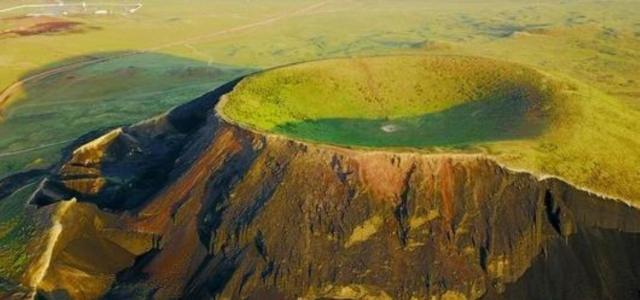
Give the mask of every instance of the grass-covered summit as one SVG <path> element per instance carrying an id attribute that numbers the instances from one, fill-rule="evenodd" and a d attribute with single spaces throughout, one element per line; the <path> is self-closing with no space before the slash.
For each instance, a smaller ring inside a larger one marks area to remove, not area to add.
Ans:
<path id="1" fill-rule="evenodd" d="M 401 56 L 327 60 L 281 68 L 251 76 L 239 84 L 224 107 L 224 113 L 234 121 L 255 129 L 287 135 L 301 139 L 348 146 L 399 147 L 467 146 L 484 142 L 516 139 L 535 136 L 541 133 L 549 121 L 552 99 L 558 96 L 559 87 L 538 72 L 521 66 L 479 58 L 438 56 Z"/>
<path id="2" fill-rule="evenodd" d="M 448 152 L 483 153 L 510 167 L 563 178 L 579 186 L 633 201 L 640 201 L 640 188 L 635 183 L 640 182 L 640 113 L 627 107 L 616 99 L 562 75 L 544 73 L 522 65 L 475 57 L 414 55 L 407 56 L 333 59 L 287 66 L 252 75 L 240 82 L 218 107 L 218 111 L 226 120 L 257 131 L 282 135 L 301 140 L 345 146 L 393 149 L 402 148 L 422 152 Z"/>

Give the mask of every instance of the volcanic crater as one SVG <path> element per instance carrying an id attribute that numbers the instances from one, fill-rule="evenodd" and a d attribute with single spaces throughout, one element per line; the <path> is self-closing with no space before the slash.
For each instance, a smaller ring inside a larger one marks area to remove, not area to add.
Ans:
<path id="1" fill-rule="evenodd" d="M 358 146 L 372 148 L 419 148 L 469 146 L 476 144 L 537 136 L 544 130 L 554 104 L 559 101 L 562 88 L 552 79 L 535 70 L 518 65 L 488 59 L 473 57 L 412 55 L 403 56 L 324 60 L 283 67 L 250 76 L 241 82 L 218 107 L 218 113 L 228 121 L 262 132 L 279 134 L 302 140 L 344 146 Z"/>

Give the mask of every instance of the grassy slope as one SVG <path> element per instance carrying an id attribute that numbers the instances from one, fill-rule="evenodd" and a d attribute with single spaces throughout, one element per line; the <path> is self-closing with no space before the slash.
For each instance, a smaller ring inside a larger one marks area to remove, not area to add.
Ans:
<path id="1" fill-rule="evenodd" d="M 554 88 L 550 83 L 544 83 L 541 74 L 524 68 L 488 59 L 461 57 L 402 56 L 331 60 L 315 62 L 276 69 L 246 78 L 229 96 L 223 111 L 231 118 L 255 128 L 270 130 L 279 125 L 300 121 L 333 118 L 354 118 L 367 119 L 386 118 L 393 119 L 420 116 L 426 113 L 440 111 L 466 102 L 495 97 L 502 93 L 510 93 L 520 90 L 531 92 Z"/>
<path id="2" fill-rule="evenodd" d="M 502 163 L 512 167 L 532 171 L 539 174 L 559 176 L 583 188 L 621 198 L 637 205 L 640 205 L 640 187 L 635 183 L 640 182 L 640 173 L 637 168 L 640 164 L 640 113 L 629 106 L 602 92 L 580 83 L 574 82 L 578 87 L 561 113 L 563 117 L 548 134 L 539 139 L 529 141 L 527 140 L 501 145 L 491 145 L 489 148 Z"/>

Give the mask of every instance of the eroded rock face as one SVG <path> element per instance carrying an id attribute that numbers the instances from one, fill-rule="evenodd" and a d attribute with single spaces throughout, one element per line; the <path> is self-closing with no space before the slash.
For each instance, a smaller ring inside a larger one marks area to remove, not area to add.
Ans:
<path id="1" fill-rule="evenodd" d="M 127 230 L 118 222 L 118 216 L 101 211 L 93 203 L 81 203 L 73 199 L 59 202 L 41 209 L 38 217 L 51 216 L 47 222 L 50 230 L 34 243 L 34 251 L 38 253 L 34 258 L 28 271 L 24 276 L 24 285 L 38 290 L 43 297 L 56 299 L 97 299 L 115 282 L 117 272 L 133 265 L 137 257 L 151 250 L 155 239 L 153 235 Z"/>
<path id="2" fill-rule="evenodd" d="M 32 201 L 42 205 L 74 197 L 80 202 L 96 203 L 121 230 L 152 239 L 151 249 L 113 272 L 115 278 L 109 287 L 87 284 L 87 295 L 103 295 L 108 298 L 204 299 L 208 298 L 257 299 L 333 298 L 337 299 L 514 298 L 633 298 L 640 283 L 640 212 L 614 199 L 605 199 L 574 188 L 558 179 L 540 180 L 528 174 L 508 171 L 485 157 L 466 155 L 434 155 L 352 150 L 297 142 L 275 136 L 263 136 L 220 121 L 213 113 L 214 92 L 206 102 L 208 110 L 183 108 L 181 120 L 164 118 L 111 132 L 110 136 L 74 152 L 43 185 Z M 202 118 L 188 126 L 184 125 L 191 113 Z M 65 290 L 63 282 L 56 286 L 47 286 L 47 290 Z M 149 173 L 158 177 L 148 183 Z M 46 274 L 60 272 L 53 267 Z M 52 293 L 41 292 L 44 296 L 55 297 Z"/>

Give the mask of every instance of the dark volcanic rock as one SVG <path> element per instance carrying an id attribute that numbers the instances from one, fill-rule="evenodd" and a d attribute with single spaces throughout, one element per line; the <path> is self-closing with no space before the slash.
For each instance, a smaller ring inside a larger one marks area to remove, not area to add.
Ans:
<path id="1" fill-rule="evenodd" d="M 640 212 L 621 202 L 581 191 L 557 179 L 539 179 L 529 174 L 507 170 L 486 157 L 471 155 L 435 155 L 353 150 L 296 142 L 285 138 L 258 134 L 221 121 L 213 112 L 213 105 L 232 85 L 152 120 L 115 130 L 73 152 L 54 175 L 49 177 L 33 200 L 42 205 L 73 197 L 117 214 L 120 226 L 131 232 L 142 232 L 156 237 L 153 249 L 138 257 L 131 267 L 120 271 L 103 294 L 110 299 L 154 298 L 311 299 L 408 299 L 443 298 L 533 299 L 550 298 L 575 299 L 635 299 L 640 283 Z M 54 295 L 43 290 L 42 296 Z"/>

